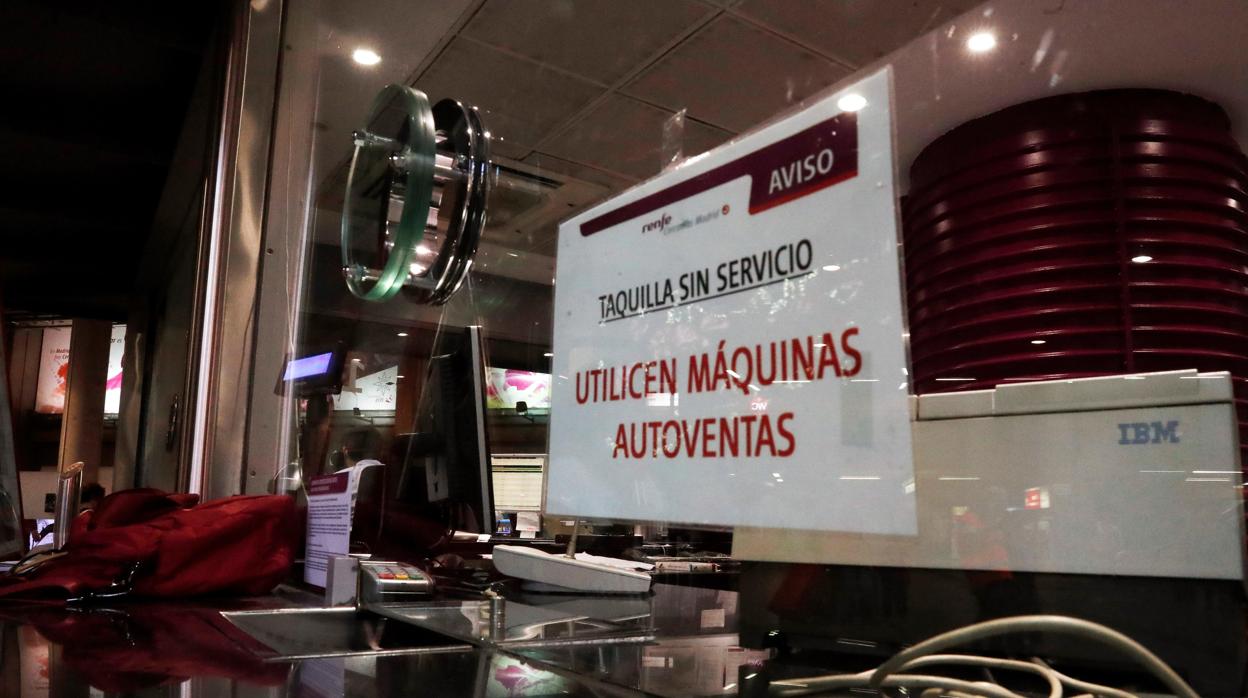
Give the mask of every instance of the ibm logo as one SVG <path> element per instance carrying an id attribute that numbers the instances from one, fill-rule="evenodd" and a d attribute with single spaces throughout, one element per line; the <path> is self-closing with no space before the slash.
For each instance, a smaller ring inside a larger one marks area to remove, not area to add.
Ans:
<path id="1" fill-rule="evenodd" d="M 1120 432 L 1119 445 L 1133 445 L 1167 443 L 1180 443 L 1180 438 L 1178 429 L 1180 422 L 1175 419 L 1164 423 L 1157 421 L 1151 422 L 1121 423 L 1117 425 Z"/>

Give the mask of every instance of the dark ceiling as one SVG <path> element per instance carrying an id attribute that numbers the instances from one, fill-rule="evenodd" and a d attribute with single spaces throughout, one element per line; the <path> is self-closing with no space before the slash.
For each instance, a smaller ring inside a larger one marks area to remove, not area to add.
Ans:
<path id="1" fill-rule="evenodd" d="M 124 320 L 127 303 L 203 55 L 221 3 L 205 1 L 168 3 L 13 0 L 0 3 L 0 168 L 0 301 L 10 318 L 34 315 L 81 316 Z"/>

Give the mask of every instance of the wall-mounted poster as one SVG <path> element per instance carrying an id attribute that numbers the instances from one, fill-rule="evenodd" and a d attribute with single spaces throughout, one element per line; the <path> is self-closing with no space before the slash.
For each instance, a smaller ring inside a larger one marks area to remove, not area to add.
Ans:
<path id="1" fill-rule="evenodd" d="M 36 412 L 44 414 L 60 414 L 64 412 L 68 373 L 70 343 L 72 334 L 71 326 L 44 328 L 42 338 L 42 346 L 36 394 Z M 124 355 L 125 325 L 114 325 L 111 331 L 104 412 L 109 415 L 116 415 L 119 411 L 122 382 L 122 363 Z"/>
<path id="2" fill-rule="evenodd" d="M 67 326 L 44 328 L 42 335 L 42 345 L 36 393 L 36 401 L 35 412 L 43 414 L 61 414 L 64 410 L 68 369 L 71 328 Z"/>
<path id="3" fill-rule="evenodd" d="M 348 363 L 348 379 L 341 392 L 334 400 L 334 410 L 339 411 L 351 411 L 357 409 L 364 411 L 394 411 L 396 406 L 399 369 L 397 365 L 363 375 L 358 375 L 364 370 L 358 360 L 354 359 Z"/>

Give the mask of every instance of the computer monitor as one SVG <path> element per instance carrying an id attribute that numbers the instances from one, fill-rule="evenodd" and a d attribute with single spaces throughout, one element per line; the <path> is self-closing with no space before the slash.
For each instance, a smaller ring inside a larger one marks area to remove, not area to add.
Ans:
<path id="1" fill-rule="evenodd" d="M 288 356 L 285 362 L 275 390 L 278 395 L 292 394 L 298 397 L 308 397 L 316 395 L 335 395 L 341 392 L 343 368 L 347 349 L 343 343 L 338 343 L 332 346 L 308 350 L 300 354 Z"/>
<path id="2" fill-rule="evenodd" d="M 471 326 L 459 330 L 442 329 L 436 337 L 425 375 L 417 408 L 414 432 L 397 434 L 394 451 L 398 468 L 398 480 L 395 492 L 396 504 L 423 507 L 428 511 L 441 512 L 449 529 L 490 533 L 495 525 L 486 416 L 485 355 L 481 327 Z"/>

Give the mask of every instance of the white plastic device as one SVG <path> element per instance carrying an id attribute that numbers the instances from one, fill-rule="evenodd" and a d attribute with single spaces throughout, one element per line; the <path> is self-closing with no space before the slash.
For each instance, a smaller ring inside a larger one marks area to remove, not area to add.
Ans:
<path id="1" fill-rule="evenodd" d="M 649 591 L 652 579 L 649 573 L 626 568 L 627 562 L 611 563 L 595 562 L 592 557 L 588 559 L 554 555 L 530 548 L 517 546 L 495 545 L 493 552 L 493 563 L 497 570 L 503 574 L 525 580 L 527 589 L 536 591 L 586 592 L 604 594 L 637 594 Z"/>
<path id="2" fill-rule="evenodd" d="M 913 399 L 915 480 L 910 488 L 916 498 L 919 526 L 916 536 L 883 536 L 852 533 L 736 528 L 732 557 L 747 560 L 911 567 L 1236 580 L 1244 578 L 1242 479 L 1231 377 L 1226 373 L 1191 370 L 1004 385 L 988 390 L 918 396 Z"/>

